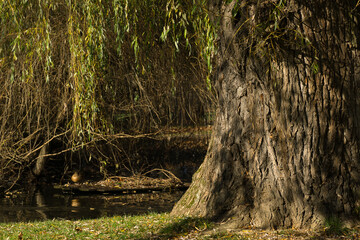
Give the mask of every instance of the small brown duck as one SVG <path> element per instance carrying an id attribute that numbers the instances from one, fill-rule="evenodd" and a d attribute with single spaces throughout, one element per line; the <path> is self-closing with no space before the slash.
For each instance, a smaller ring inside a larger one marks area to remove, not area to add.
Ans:
<path id="1" fill-rule="evenodd" d="M 77 183 L 81 181 L 82 179 L 82 173 L 78 171 L 75 171 L 73 175 L 71 176 L 71 180 L 75 183 Z"/>

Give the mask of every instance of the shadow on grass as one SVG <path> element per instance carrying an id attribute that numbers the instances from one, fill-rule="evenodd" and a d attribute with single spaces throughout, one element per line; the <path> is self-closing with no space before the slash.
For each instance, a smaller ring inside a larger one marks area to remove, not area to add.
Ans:
<path id="1" fill-rule="evenodd" d="M 333 218 L 329 218 L 326 222 L 323 229 L 313 230 L 299 230 L 293 229 L 273 230 L 251 229 L 241 229 L 230 231 L 217 229 L 217 224 L 208 219 L 202 218 L 194 218 L 188 217 L 175 220 L 173 222 L 169 223 L 162 227 L 138 237 L 137 240 L 154 239 L 162 240 L 169 239 L 229 239 L 245 240 L 260 239 L 301 239 L 322 240 L 329 239 L 333 240 L 338 239 L 360 239 L 360 226 L 349 229 L 344 227 L 340 220 Z"/>
<path id="2" fill-rule="evenodd" d="M 169 239 L 189 235 L 187 234 L 199 232 L 206 230 L 211 229 L 214 227 L 214 222 L 213 224 L 210 220 L 203 218 L 194 218 L 188 217 L 186 218 L 180 219 L 177 221 L 169 224 L 161 229 L 151 236 L 149 236 L 145 238 L 141 238 L 138 240 L 143 239 Z"/>

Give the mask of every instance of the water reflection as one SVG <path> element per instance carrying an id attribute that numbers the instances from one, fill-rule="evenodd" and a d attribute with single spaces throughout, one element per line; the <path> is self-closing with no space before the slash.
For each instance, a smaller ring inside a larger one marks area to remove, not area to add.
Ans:
<path id="1" fill-rule="evenodd" d="M 0 222 L 25 222 L 38 220 L 61 219 L 67 219 L 71 220 L 78 219 L 95 218 L 105 216 L 140 214 L 150 212 L 163 212 L 170 211 L 174 204 L 181 196 L 184 192 L 172 192 L 174 193 L 163 192 L 140 194 L 116 195 L 94 195 L 84 196 L 68 195 L 64 194 L 60 191 L 49 188 L 38 189 L 24 193 L 15 194 L 11 196 L 0 198 Z"/>
<path id="2" fill-rule="evenodd" d="M 75 198 L 71 200 L 71 206 L 74 208 L 76 208 L 81 207 L 80 200 L 77 198 Z M 75 213 L 79 211 L 76 209 L 72 209 L 71 212 Z"/>

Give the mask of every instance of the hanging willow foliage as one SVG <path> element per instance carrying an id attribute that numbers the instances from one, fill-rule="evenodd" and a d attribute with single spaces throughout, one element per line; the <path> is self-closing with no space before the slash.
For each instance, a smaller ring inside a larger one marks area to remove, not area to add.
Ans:
<path id="1" fill-rule="evenodd" d="M 205 124 L 212 109 L 213 99 L 210 78 L 212 70 L 212 58 L 215 53 L 215 32 L 206 9 L 207 1 L 199 0 L 190 1 L 172 0 L 114 0 L 110 1 L 94 0 L 1 0 L 0 5 L 0 147 L 1 176 L 6 177 L 5 172 L 12 172 L 34 164 L 34 160 L 42 146 L 57 138 L 67 146 L 84 145 L 96 136 L 107 134 L 150 132 L 171 125 L 188 125 Z"/>

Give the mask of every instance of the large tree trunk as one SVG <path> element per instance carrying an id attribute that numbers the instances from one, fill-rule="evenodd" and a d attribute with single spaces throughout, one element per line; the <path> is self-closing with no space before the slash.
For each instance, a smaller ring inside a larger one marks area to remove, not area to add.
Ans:
<path id="1" fill-rule="evenodd" d="M 359 197 L 359 178 L 360 97 L 359 12 L 354 8 L 357 1 L 338 0 L 326 1 L 288 0 L 284 6 L 276 1 L 233 1 L 229 4 L 213 1 L 212 10 L 219 12 L 221 17 L 220 21 L 218 65 L 219 69 L 216 80 L 219 97 L 216 122 L 213 128 L 213 136 L 204 162 L 194 176 L 192 184 L 171 213 L 208 217 L 235 222 L 239 226 L 249 226 L 265 228 L 288 227 L 319 227 L 328 218 L 338 218 L 347 223 L 353 220 Z"/>

